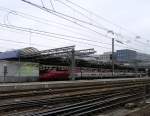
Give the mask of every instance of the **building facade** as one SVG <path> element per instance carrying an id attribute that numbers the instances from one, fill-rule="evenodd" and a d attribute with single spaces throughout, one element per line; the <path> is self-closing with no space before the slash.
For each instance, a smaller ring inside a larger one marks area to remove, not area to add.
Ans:
<path id="1" fill-rule="evenodd" d="M 123 49 L 125 50 L 117 50 L 116 54 L 117 62 L 122 63 L 130 63 L 135 61 L 136 59 L 136 55 L 137 55 L 136 51 L 131 50 L 127 49 Z"/>
<path id="2" fill-rule="evenodd" d="M 136 51 L 128 49 L 123 49 L 121 50 L 117 50 L 114 54 L 114 61 L 117 63 L 122 63 L 127 64 L 125 63 L 130 64 L 136 64 L 134 63 L 142 64 L 142 63 L 144 64 L 145 62 L 150 64 L 150 55 L 148 54 L 140 53 Z M 106 63 L 112 62 L 112 53 L 110 52 L 106 52 L 101 55 L 99 55 L 99 60 L 102 62 L 108 62 Z"/>
<path id="3" fill-rule="evenodd" d="M 112 62 L 112 52 L 104 52 L 103 54 L 99 56 L 99 60 L 102 62 L 103 62 L 107 63 Z M 116 53 L 114 53 L 114 61 L 116 61 Z"/>
<path id="4" fill-rule="evenodd" d="M 133 50 L 125 49 L 121 50 L 117 50 L 116 54 L 117 62 L 122 63 L 137 64 L 138 65 L 142 64 L 142 65 L 146 63 L 144 62 L 149 63 L 150 63 L 150 55 L 148 54 L 140 53 Z"/>

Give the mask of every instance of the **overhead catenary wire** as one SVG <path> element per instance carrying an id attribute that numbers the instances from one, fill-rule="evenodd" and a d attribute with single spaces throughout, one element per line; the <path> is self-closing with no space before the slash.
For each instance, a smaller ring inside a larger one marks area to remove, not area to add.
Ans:
<path id="1" fill-rule="evenodd" d="M 34 33 L 38 32 L 38 34 L 43 34 L 41 35 L 45 34 L 49 34 L 52 35 L 61 36 L 69 38 L 73 38 L 79 40 L 85 40 L 86 41 L 98 43 L 108 45 L 112 45 L 109 43 L 107 43 L 99 41 L 89 39 L 80 37 L 73 36 L 62 34 L 54 33 L 40 30 L 28 28 L 19 27 L 17 26 L 11 25 L 1 24 L 0 22 L 0 26 L 5 27 L 15 28 L 16 30 L 20 30 L 25 31 L 30 33 Z"/>
<path id="2" fill-rule="evenodd" d="M 100 16 L 100 15 L 93 12 L 75 3 L 69 0 L 64 0 L 67 2 L 85 11 L 91 14 L 92 14 L 102 20 L 103 20 L 108 23 L 120 28 L 128 32 L 131 32 L 132 34 L 134 33 L 125 28 L 107 19 L 102 16 Z M 135 32 L 134 35 L 136 35 Z"/>
<path id="3" fill-rule="evenodd" d="M 132 32 L 124 27 L 123 27 L 103 17 L 103 16 L 101 16 L 69 0 L 65 0 L 67 2 L 87 12 L 86 12 L 95 16 L 100 19 L 108 23 L 111 24 L 133 35 L 136 37 L 138 34 L 135 33 L 133 32 Z M 143 43 L 143 44 L 146 44 L 147 43 L 141 42 L 140 40 L 139 42 L 137 41 L 136 42 L 138 42 L 138 43 Z M 63 2 L 59 0 L 56 1 Z M 120 35 L 119 33 L 115 33 Z M 133 37 L 132 39 L 134 39 Z M 122 34 L 121 34 L 122 35 Z M 123 36 L 124 36 L 124 35 Z M 131 37 L 130 37 L 131 38 Z"/>
<path id="4" fill-rule="evenodd" d="M 79 19 L 75 17 L 70 16 L 66 14 L 61 13 L 47 8 L 41 6 L 33 3 L 26 0 L 21 0 L 24 2 L 36 7 L 41 9 L 42 10 L 46 11 L 52 14 L 64 19 L 72 22 L 78 24 L 76 25 L 80 25 L 78 22 L 85 24 L 87 24 L 91 26 L 93 26 L 100 29 L 105 31 L 109 31 L 109 29 L 102 27 L 100 27 L 89 22 Z"/>
<path id="5" fill-rule="evenodd" d="M 83 13 L 68 5 L 62 1 L 58 0 L 54 0 L 64 5 L 65 6 L 66 6 L 76 12 L 90 20 L 92 19 Z"/>
<path id="6" fill-rule="evenodd" d="M 50 35 L 50 33 L 48 32 L 40 31 L 26 28 L 18 27 L 14 26 L 10 25 L 12 26 L 3 24 L 0 23 L 0 26 L 3 27 L 9 28 L 22 31 L 27 32 L 31 32 L 37 34 L 46 36 L 50 37 L 54 37 L 55 38 L 69 41 L 74 42 L 81 44 L 86 44 L 87 45 L 94 46 L 107 49 L 111 49 L 109 48 L 95 44 L 91 44 L 86 42 L 80 41 L 71 40 L 63 37 L 59 37 L 55 35 Z"/>
<path id="7" fill-rule="evenodd" d="M 55 12 L 55 10 L 52 0 L 49 0 L 52 8 Z"/>
<path id="8" fill-rule="evenodd" d="M 66 18 L 66 17 L 77 20 L 78 21 L 91 25 L 93 25 L 86 22 L 73 17 L 66 15 L 62 13 L 51 10 L 44 7 L 44 8 L 38 5 L 33 3 L 26 0 L 22 0 L 22 1 L 27 3 L 31 5 L 41 9 L 42 10 L 46 11 L 53 14 L 54 15 L 55 15 L 61 18 L 76 24 L 81 27 L 88 29 L 91 31 L 92 31 L 104 37 L 108 38 L 108 35 L 107 37 L 106 35 L 99 32 L 93 29 L 87 27 L 78 23 Z M 107 30 L 107 31 L 109 30 L 105 29 L 103 30 Z M 109 38 L 110 40 L 111 38 L 112 37 Z"/>
<path id="9" fill-rule="evenodd" d="M 49 21 L 50 20 L 46 20 L 42 18 L 33 16 L 31 15 L 20 12 L 8 9 L 9 8 L 0 7 L 0 8 L 9 12 L 10 13 L 15 14 L 13 15 L 18 15 L 22 17 L 26 18 L 30 18 L 29 17 L 33 20 L 40 23 L 48 24 L 50 23 L 46 23 L 42 22 L 39 20 L 37 19 L 41 19 L 45 21 Z M 68 28 L 68 25 L 64 25 L 65 24 L 57 23 L 63 25 L 65 27 L 67 26 Z M 73 28 L 71 27 L 69 26 L 69 28 Z M 121 34 L 116 34 L 119 35 Z M 56 23 L 55 21 L 54 23 Z M 72 30 L 71 32 L 73 32 Z M 77 33 L 76 31 L 75 33 Z M 140 41 L 139 43 L 141 43 Z M 20 14 L 21 14 L 22 15 L 20 15 Z M 27 16 L 28 17 L 26 17 L 26 16 Z M 33 18 L 35 19 L 32 19 Z M 80 32 L 80 34 L 81 34 L 81 33 Z M 82 33 L 82 35 L 83 35 L 83 34 Z M 85 36 L 85 35 L 84 34 L 84 36 Z M 137 42 L 137 41 L 136 40 L 136 42 Z M 101 43 L 102 43 L 102 42 L 101 41 Z M 104 44 L 105 44 L 105 43 L 104 42 Z M 143 43 L 142 42 L 142 44 L 143 44 Z"/>
<path id="10" fill-rule="evenodd" d="M 34 44 L 36 47 L 42 46 L 46 48 L 49 48 L 50 46 L 49 45 L 43 45 L 43 44 L 35 44 L 34 43 L 32 44 L 31 42 L 31 40 L 29 40 L 29 43 L 26 42 L 21 42 L 19 41 L 19 42 L 18 41 L 14 41 L 14 40 L 13 41 L 11 40 L 9 41 L 9 40 L 8 41 L 6 39 L 3 40 L 2 38 L 2 41 L 5 41 L 6 40 L 8 42 L 18 43 L 18 44 L 21 44 L 22 43 L 22 44 L 25 44 L 30 46 Z M 18 31 L 18 29 L 14 29 L 14 28 L 3 27 L 8 29 L 12 29 L 16 31 L 8 30 L 7 31 L 14 32 L 14 33 L 21 34 L 19 32 L 15 32 Z M 42 38 L 42 39 L 46 39 L 46 40 L 51 41 L 51 40 L 56 40 L 56 38 L 50 38 L 50 39 L 47 39 L 47 38 Z M 43 35 L 39 36 L 35 33 L 36 34 L 36 37 L 40 37 L 41 38 L 41 36 L 43 36 Z M 31 39 L 31 35 L 29 34 L 29 39 Z M 26 32 L 27 31 L 19 30 L 19 31 Z M 67 44 L 64 42 L 61 41 L 61 43 Z M 32 34 L 33 35 L 33 33 Z M 27 32 L 28 33 L 28 32 Z M 34 36 L 35 36 L 35 35 Z M 1 40 L 1 39 L 0 39 Z"/>
<path id="11" fill-rule="evenodd" d="M 106 36 L 105 35 L 105 37 L 106 37 Z M 81 38 L 80 37 L 80 39 L 81 39 Z"/>
<path id="12" fill-rule="evenodd" d="M 39 46 L 38 47 L 40 46 L 45 47 L 50 47 L 45 45 L 40 44 L 30 43 L 20 41 L 16 41 L 8 39 L 4 39 L 0 38 L 0 41 L 12 42 L 11 43 L 13 42 L 14 43 L 22 44 L 29 45 Z"/>
<path id="13" fill-rule="evenodd" d="M 45 7 L 43 0 L 41 0 L 42 6 Z"/>
<path id="14" fill-rule="evenodd" d="M 1 7 L 0 8 L 4 9 L 9 12 L 9 11 L 12 12 L 13 15 L 17 15 L 23 17 L 23 18 L 27 18 L 28 20 L 28 17 L 24 16 L 25 15 L 35 18 L 35 19 L 30 18 L 32 19 L 31 20 L 38 22 L 43 24 L 43 22 L 39 21 L 38 18 L 40 17 L 35 17 L 31 15 L 26 14 L 16 11 L 5 8 Z M 87 37 L 87 35 L 83 35 L 82 33 L 77 33 L 79 34 Z M 49 23 L 45 23 L 44 24 L 48 25 L 46 24 L 51 25 Z M 69 26 L 69 28 L 73 29 L 74 28 Z M 78 32 L 71 31 L 71 32 L 76 33 Z M 106 37 L 108 37 L 104 35 L 104 34 L 102 35 Z M 23 14 L 23 15 L 20 15 L 20 13 Z M 64 25 L 65 28 L 67 25 Z M 104 41 L 103 43 L 105 44 Z M 46 21 L 48 21 L 47 19 Z M 58 24 L 60 24 L 59 22 Z M 64 29 L 64 28 L 63 27 L 63 29 Z M 69 29 L 69 31 L 70 31 L 70 30 Z M 89 36 L 88 35 L 88 37 L 89 37 Z M 83 38 L 82 37 L 82 39 L 83 39 Z M 97 42 L 98 42 L 98 41 L 97 40 Z M 102 43 L 102 42 L 101 41 L 101 43 Z"/>
<path id="15" fill-rule="evenodd" d="M 23 1 L 38 8 L 40 8 L 40 9 L 48 12 L 61 18 L 67 20 L 80 26 L 84 28 L 86 28 L 100 35 L 105 36 L 107 36 L 103 34 L 98 32 L 98 31 L 95 30 L 87 27 L 87 26 L 80 24 L 71 20 L 70 21 L 70 17 L 72 19 L 74 19 L 78 21 L 83 22 L 87 24 L 92 25 L 90 22 L 90 24 L 81 20 L 67 15 L 59 12 L 54 11 L 50 9 L 44 8 L 38 5 L 33 3 L 26 0 L 21 0 Z M 106 29 L 104 30 L 111 31 L 107 29 Z M 69 19 L 68 20 L 68 18 L 69 18 Z M 111 38 L 110 37 L 110 39 L 111 39 Z"/>
<path id="16" fill-rule="evenodd" d="M 34 33 L 42 35 L 46 35 L 40 32 L 43 32 L 48 34 L 50 32 L 47 32 L 36 30 L 31 29 L 27 28 L 17 27 L 12 25 L 8 25 L 2 24 L 0 26 L 10 28 L 14 27 L 13 28 L 13 29 L 18 30 L 25 31 L 31 33 L 31 32 Z M 65 38 L 53 36 L 50 37 L 52 37 L 61 39 L 75 42 L 82 44 L 87 44 L 88 45 L 95 46 L 107 49 L 111 49 L 106 47 L 105 47 L 93 44 L 89 44 L 88 42 L 88 44 L 85 42 L 81 42 L 73 40 L 70 40 Z M 53 34 L 55 33 L 51 33 L 49 34 Z M 50 36 L 48 35 L 47 35 L 45 36 Z M 68 36 L 66 37 L 71 37 L 69 36 Z M 82 39 L 80 38 L 79 38 L 77 39 Z M 34 31 L 39 31 L 37 32 Z M 58 35 L 60 35 L 59 33 Z M 97 42 L 97 41 L 96 40 L 96 42 Z"/>
<path id="17" fill-rule="evenodd" d="M 90 18 L 78 10 L 68 5 L 61 0 L 55 0 L 57 1 L 64 5 L 68 7 L 74 11 L 75 11 L 81 15 L 89 19 L 94 20 Z M 93 14 L 94 13 L 90 11 L 84 8 L 83 8 L 80 6 L 72 2 L 69 2 L 76 6 L 83 9 L 84 10 L 89 13 Z M 146 43 L 139 41 L 134 41 L 140 44 L 145 44 L 146 46 Z M 119 33 L 113 32 L 116 34 L 122 36 L 126 36 Z M 104 21 L 109 22 L 107 20 Z M 135 39 L 133 38 L 129 37 L 132 39 Z M 116 27 L 116 24 L 112 24 L 115 25 Z M 70 1 L 68 0 L 67 0 L 68 2 Z M 96 21 L 95 19 L 94 22 Z M 109 23 L 111 23 L 110 21 Z M 96 14 L 96 16 L 97 16 L 97 15 Z M 119 27 L 120 29 L 120 26 Z M 106 27 L 105 26 L 105 28 L 106 28 Z M 108 30 L 109 30 L 109 29 L 108 28 Z"/>
<path id="18" fill-rule="evenodd" d="M 4 10 L 10 12 L 11 12 L 11 14 L 17 15 L 28 18 L 33 19 L 35 20 L 33 21 L 36 21 L 47 24 L 50 24 L 46 22 L 52 22 L 52 23 L 64 26 L 64 27 L 73 28 L 79 29 L 79 28 L 67 25 L 63 23 L 54 21 L 54 20 L 47 19 L 35 16 L 29 14 L 14 10 L 11 10 L 11 9 L 0 6 L 0 10 Z M 41 21 L 46 21 L 44 22 Z"/>
<path id="19" fill-rule="evenodd" d="M 124 46 L 129 49 L 132 50 L 141 52 L 145 52 L 143 50 L 132 47 L 127 44 L 123 43 L 122 46 L 123 47 Z M 120 43 L 116 43 L 119 44 L 120 46 Z M 117 44 L 117 46 L 118 46 L 118 45 Z"/>
<path id="20" fill-rule="evenodd" d="M 95 44 L 91 44 L 86 42 L 80 41 L 71 40 L 66 38 L 55 36 L 50 35 L 48 34 L 49 32 L 44 33 L 40 33 L 44 31 L 39 32 L 35 32 L 38 30 L 35 30 L 27 28 L 12 26 L 13 25 L 0 24 L 0 26 L 8 28 L 22 31 L 28 32 L 32 33 L 30 32 L 37 34 L 46 36 L 50 37 L 54 37 L 55 38 L 69 41 L 74 42 L 81 44 L 85 44 L 88 45 L 102 48 L 107 49 L 109 49 L 110 51 L 111 48 L 106 47 Z M 141 50 L 133 48 L 130 49 L 137 50 L 141 51 Z M 126 46 L 130 47 L 127 45 L 126 45 Z M 121 45 L 116 45 L 119 46 Z M 21 43 L 20 41 L 19 43 Z M 39 44 L 38 46 L 40 46 Z"/>
<path id="21" fill-rule="evenodd" d="M 62 1 L 62 0 L 55 0 L 55 1 L 58 1 L 60 3 L 69 8 L 72 10 L 85 17 L 85 18 L 87 18 L 88 20 L 92 21 L 91 23 L 88 23 L 93 26 L 99 29 L 101 29 L 106 31 L 109 31 L 111 29 L 104 27 L 104 25 L 103 26 L 98 26 L 98 25 L 103 25 L 97 22 L 95 26 L 94 22 L 96 22 L 97 21 L 92 19 L 93 19 L 88 16 L 85 13 L 82 13 L 82 12 L 70 6 Z M 98 25 L 97 24 L 98 24 Z"/>

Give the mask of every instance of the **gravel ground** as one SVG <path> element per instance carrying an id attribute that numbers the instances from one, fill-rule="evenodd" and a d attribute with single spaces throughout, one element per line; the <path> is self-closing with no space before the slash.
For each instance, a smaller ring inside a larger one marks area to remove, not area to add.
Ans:
<path id="1" fill-rule="evenodd" d="M 115 109 L 111 110 L 107 112 L 96 115 L 97 116 L 150 116 L 150 98 L 146 100 L 146 104 L 143 106 L 135 108 L 131 110 L 132 109 L 127 109 L 123 107 L 122 107 Z"/>
<path id="2" fill-rule="evenodd" d="M 120 109 L 116 109 L 102 114 L 96 115 L 99 116 L 124 116 L 128 114 L 130 112 L 132 112 L 138 110 L 138 108 L 134 109 L 135 110 L 130 110 L 123 108 L 118 108 Z"/>

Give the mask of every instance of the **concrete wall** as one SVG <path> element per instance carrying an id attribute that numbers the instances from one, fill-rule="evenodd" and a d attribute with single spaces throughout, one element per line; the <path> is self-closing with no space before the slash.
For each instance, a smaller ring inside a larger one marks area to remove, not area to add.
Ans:
<path id="1" fill-rule="evenodd" d="M 0 82 L 22 82 L 33 81 L 37 81 L 39 77 L 39 65 L 38 63 L 24 62 L 20 62 L 20 63 L 16 61 L 0 61 Z"/>

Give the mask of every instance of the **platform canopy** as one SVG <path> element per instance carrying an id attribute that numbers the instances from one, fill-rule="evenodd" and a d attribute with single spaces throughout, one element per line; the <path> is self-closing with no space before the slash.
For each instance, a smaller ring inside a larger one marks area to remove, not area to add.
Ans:
<path id="1" fill-rule="evenodd" d="M 14 59 L 18 59 L 22 57 L 22 55 L 25 56 L 23 55 L 28 55 L 35 54 L 36 52 L 36 54 L 40 52 L 35 48 L 33 47 L 26 47 L 28 48 L 19 49 L 10 51 L 2 52 L 0 54 L 0 60 L 5 60 Z"/>
<path id="2" fill-rule="evenodd" d="M 77 66 L 81 67 L 85 67 L 102 68 L 111 69 L 111 64 L 109 63 L 105 63 L 98 61 L 98 58 L 93 55 L 96 51 L 92 48 L 91 49 L 75 50 L 75 46 L 66 46 L 68 47 L 54 48 L 55 49 L 41 50 L 41 51 L 33 47 L 29 47 L 21 49 L 9 51 L 4 52 L 0 53 L 0 60 L 5 60 L 23 62 L 32 62 L 39 63 L 45 65 L 54 65 L 69 66 L 71 63 L 71 54 L 72 56 L 74 52 L 75 59 L 76 65 Z M 132 69 L 133 71 L 133 67 L 125 66 L 123 66 L 115 64 L 115 68 L 120 69 Z"/>
<path id="3" fill-rule="evenodd" d="M 1 53 L 0 54 L 0 60 L 6 60 L 25 61 L 34 62 L 38 62 L 42 64 L 59 64 L 66 65 L 70 64 L 70 60 L 72 55 L 74 55 L 76 59 L 83 59 L 83 57 L 86 57 L 90 55 L 90 54 L 94 54 L 96 52 L 93 48 L 89 49 L 79 50 L 75 50 L 75 46 L 69 46 L 65 47 L 58 48 L 43 50 L 39 51 L 39 50 L 33 47 L 29 47 L 21 49 L 16 50 L 8 51 Z"/>

